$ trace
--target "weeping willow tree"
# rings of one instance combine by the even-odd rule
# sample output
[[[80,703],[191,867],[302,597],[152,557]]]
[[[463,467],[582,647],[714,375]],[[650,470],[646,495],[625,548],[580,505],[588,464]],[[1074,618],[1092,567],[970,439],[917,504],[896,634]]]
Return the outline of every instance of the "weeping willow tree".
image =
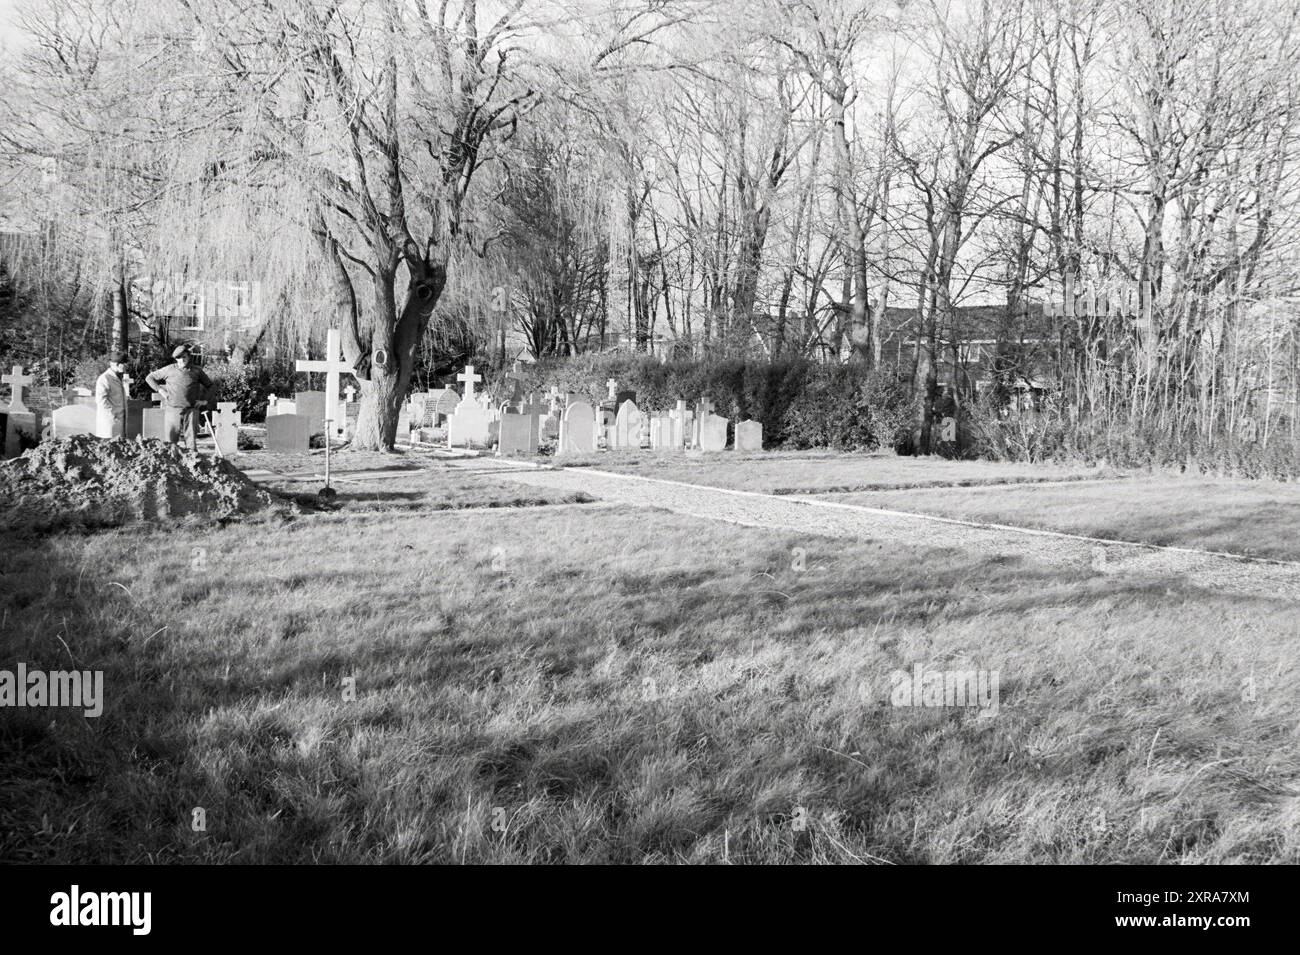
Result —
[[[373,450],[393,447],[399,409],[410,383],[417,353],[444,290],[458,247],[467,246],[481,252],[488,237],[473,208],[472,186],[496,141],[509,137],[534,95],[514,74],[513,41],[523,0],[495,5],[489,20],[474,1],[446,2],[271,0],[237,11],[180,0],[212,54],[205,73],[210,103],[225,103],[240,133],[221,150],[222,174],[233,184],[291,181],[298,190],[284,206],[285,220],[310,239],[325,291],[315,302],[316,323],[341,327],[344,352],[362,386],[354,446]]]
[[[31,0],[20,19],[30,41],[9,76],[0,119],[0,146],[7,171],[27,188],[18,190],[21,221],[40,238],[24,245],[21,272],[27,285],[53,298],[54,290],[75,286],[62,297],[78,300],[114,348],[127,349],[135,328],[164,348],[170,346],[177,303],[190,296],[216,300],[242,287],[244,296],[224,318],[226,352],[239,359],[255,347],[273,320],[293,338],[306,332],[328,286],[319,281],[321,260],[305,216],[291,214],[309,201],[299,181],[284,166],[256,161],[249,109],[233,98],[218,96],[202,72],[215,53],[182,8],[165,0]]]

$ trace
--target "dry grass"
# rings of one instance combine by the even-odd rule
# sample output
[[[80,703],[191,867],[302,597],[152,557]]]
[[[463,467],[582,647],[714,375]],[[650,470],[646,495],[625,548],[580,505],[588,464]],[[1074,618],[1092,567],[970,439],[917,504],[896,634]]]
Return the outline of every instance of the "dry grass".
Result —
[[[454,463],[420,452],[344,452],[333,456],[331,463],[331,484],[339,494],[332,502],[322,503],[317,493],[323,485],[324,463],[323,452],[289,455],[258,452],[239,456],[238,465],[246,471],[267,470],[294,480],[259,478],[264,485],[313,509],[354,513],[390,513],[473,508],[538,506],[552,504],[592,502],[593,498],[583,493],[570,494],[526,487],[491,476],[500,465],[490,458]]]
[[[1192,547],[1254,557],[1300,561],[1300,485],[1263,481],[1158,476],[1101,483],[966,489],[954,488],[832,495],[835,500],[967,520],[1038,528],[1135,542]]]
[[[11,661],[106,670],[106,713],[96,721],[64,711],[8,710],[0,727],[0,858],[43,861],[758,862],[1300,862],[1300,750],[1295,605],[1190,591],[1175,582],[1053,571],[1015,560],[990,562],[975,554],[808,538],[620,509],[541,508],[512,512],[311,515],[282,528],[233,526],[201,536],[136,531],[0,545],[5,584],[0,624]],[[887,675],[918,663],[930,668],[999,670],[1002,708],[990,719],[962,710],[890,707]],[[191,830],[193,808],[206,809],[207,831]],[[793,569],[793,547],[807,550],[806,570]],[[340,685],[355,678],[356,701],[343,700]]]
[[[867,454],[835,454],[827,452],[687,453],[617,451],[587,456],[560,457],[555,463],[570,467],[590,466],[611,471],[761,493],[823,493],[947,485],[975,485],[1092,478],[1116,473],[1079,466],[1020,464],[1012,462],[960,461],[937,458],[900,457],[890,452]]]

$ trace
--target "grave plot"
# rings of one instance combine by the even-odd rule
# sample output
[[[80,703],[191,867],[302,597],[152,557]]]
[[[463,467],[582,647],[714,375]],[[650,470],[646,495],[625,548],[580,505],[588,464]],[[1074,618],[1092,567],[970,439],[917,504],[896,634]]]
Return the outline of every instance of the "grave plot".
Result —
[[[621,453],[575,457],[562,462],[567,466],[583,466],[717,487],[777,494],[806,493],[834,493],[914,487],[971,486],[991,484],[1117,478],[1124,476],[1115,470],[1075,466],[902,457],[890,452],[852,454],[812,451],[770,451],[757,453],[729,450],[715,454],[696,451],[684,454],[659,452]],[[742,435],[742,443],[753,440]]]
[[[240,456],[239,465],[262,486],[293,499],[310,509],[361,513],[442,511],[472,508],[504,508],[589,503],[596,499],[583,491],[535,489],[492,476],[491,470],[501,468],[491,458],[469,459],[464,468],[421,451],[391,453],[342,450],[331,454],[331,482],[339,496],[327,505],[321,505],[314,492],[324,481],[324,451],[297,455],[251,452]]]
[[[1300,489],[1296,485],[1262,480],[1207,479],[1156,474],[1123,481],[908,490],[827,495],[825,499],[965,520],[1035,528],[1132,542],[1178,546],[1279,560],[1300,561]]]

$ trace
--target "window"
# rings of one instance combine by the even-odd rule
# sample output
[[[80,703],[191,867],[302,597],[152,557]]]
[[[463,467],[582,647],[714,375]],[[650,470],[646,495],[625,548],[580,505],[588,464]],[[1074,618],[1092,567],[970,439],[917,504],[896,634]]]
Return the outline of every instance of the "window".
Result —
[[[185,290],[179,297],[175,314],[175,318],[180,329],[190,331],[199,331],[204,329],[204,322],[203,296],[199,290]]]

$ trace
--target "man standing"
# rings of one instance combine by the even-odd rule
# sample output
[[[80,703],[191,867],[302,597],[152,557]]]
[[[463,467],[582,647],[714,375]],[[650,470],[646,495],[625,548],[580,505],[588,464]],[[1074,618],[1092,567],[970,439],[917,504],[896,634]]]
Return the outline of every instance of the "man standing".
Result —
[[[189,449],[194,450],[196,446],[198,413],[213,400],[214,386],[208,376],[194,364],[188,346],[182,345],[173,350],[175,362],[148,375],[146,381],[150,388],[163,395],[164,423],[168,441],[173,444],[182,439]]]
[[[96,380],[94,391],[94,397],[97,410],[95,433],[99,438],[116,438],[125,436],[125,420],[127,405],[127,397],[125,383],[122,377],[126,369],[126,356],[120,352],[114,352],[110,355],[108,367]]]

